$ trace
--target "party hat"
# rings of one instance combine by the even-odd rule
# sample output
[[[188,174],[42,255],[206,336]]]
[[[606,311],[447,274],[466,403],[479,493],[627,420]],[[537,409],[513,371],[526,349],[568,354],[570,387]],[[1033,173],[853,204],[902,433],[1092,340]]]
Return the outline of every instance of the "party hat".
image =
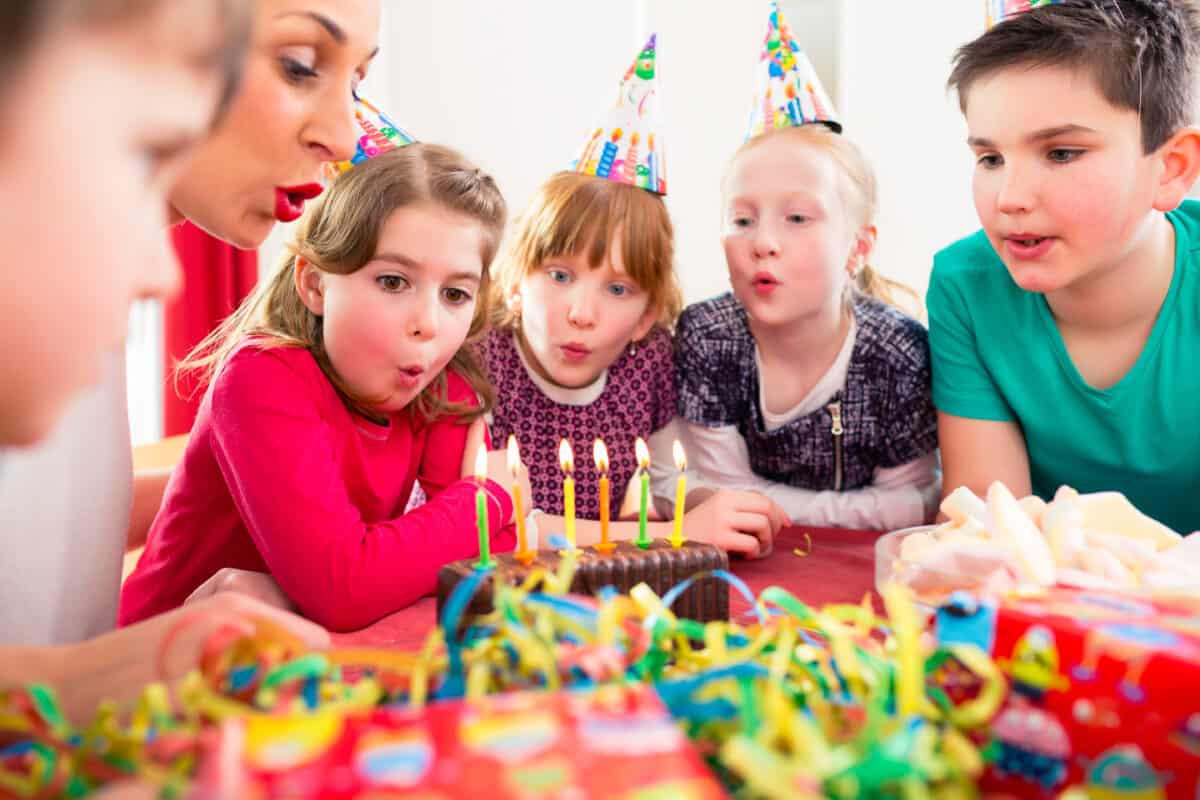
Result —
[[[656,35],[652,35],[622,79],[617,103],[597,126],[570,168],[576,172],[640,187],[661,195],[666,195],[666,173],[662,137],[656,130],[659,122],[656,80]]]
[[[995,25],[1015,15],[1037,7],[1057,4],[1061,0],[986,0],[987,25],[989,29]]]
[[[754,99],[747,138],[752,138],[773,129],[821,122],[840,134],[842,127],[835,109],[807,55],[800,48],[776,3],[772,0],[767,33],[756,74]]]
[[[385,113],[366,99],[358,97],[355,102],[355,116],[359,134],[356,153],[349,161],[331,162],[326,165],[326,174],[330,181],[359,163],[387,151],[399,148],[413,143],[415,138],[391,121]]]

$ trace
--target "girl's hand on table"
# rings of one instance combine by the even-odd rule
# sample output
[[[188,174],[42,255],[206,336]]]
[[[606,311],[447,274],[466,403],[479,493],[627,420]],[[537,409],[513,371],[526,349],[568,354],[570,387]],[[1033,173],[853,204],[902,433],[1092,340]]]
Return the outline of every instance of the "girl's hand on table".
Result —
[[[772,552],[774,539],[782,529],[789,526],[791,522],[784,510],[775,502],[763,495],[752,491],[725,489],[698,489],[688,494],[684,525],[688,538],[710,543],[730,552],[740,553],[751,558],[763,558]]]

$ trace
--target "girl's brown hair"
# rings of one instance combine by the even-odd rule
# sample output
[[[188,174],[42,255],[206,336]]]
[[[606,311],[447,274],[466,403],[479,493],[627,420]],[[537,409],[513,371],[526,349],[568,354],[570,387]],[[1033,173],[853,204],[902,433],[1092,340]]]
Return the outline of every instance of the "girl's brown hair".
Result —
[[[507,299],[517,292],[524,278],[552,258],[577,255],[586,249],[589,267],[597,268],[607,259],[615,238],[620,237],[622,259],[627,273],[649,296],[651,307],[658,310],[659,325],[671,329],[682,309],[682,294],[674,268],[673,226],[662,198],[644,189],[573,172],[558,172],[543,184],[520,219],[495,266],[492,303],[499,326],[510,328],[516,325],[516,315],[507,307]]]
[[[306,214],[274,277],[260,285],[251,297],[180,364],[177,374],[197,374],[202,387],[209,384],[241,343],[252,336],[259,345],[271,347],[301,347],[308,350],[353,410],[370,415],[371,398],[356,397],[333,368],[323,345],[322,320],[307,308],[296,289],[294,273],[297,256],[326,273],[349,275],[366,265],[374,257],[381,230],[394,211],[428,203],[476,220],[483,231],[480,256],[483,267],[479,292],[466,340],[447,366],[464,377],[480,399],[480,406],[448,403],[444,370],[414,401],[415,408],[429,420],[445,413],[473,418],[489,411],[494,403],[494,392],[470,345],[487,330],[488,267],[494,258],[505,225],[506,205],[493,179],[452,149],[437,145],[417,143],[376,156],[338,177],[329,191]]]
[[[842,199],[857,217],[858,224],[862,226],[873,224],[878,210],[878,193],[876,173],[863,153],[851,140],[823,125],[810,124],[774,130],[748,141],[735,153],[734,160],[769,139],[785,137],[818,149],[828,155],[838,166],[846,178],[844,186],[850,190]],[[916,292],[902,283],[886,277],[868,264],[865,264],[852,283],[853,290],[920,316],[920,304]]]

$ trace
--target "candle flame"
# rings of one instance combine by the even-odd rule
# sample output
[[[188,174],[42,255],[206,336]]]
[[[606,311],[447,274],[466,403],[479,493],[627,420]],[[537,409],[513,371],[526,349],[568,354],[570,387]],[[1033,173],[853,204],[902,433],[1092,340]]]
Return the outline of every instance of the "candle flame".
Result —
[[[673,444],[673,453],[675,465],[679,471],[685,471],[687,467],[686,455],[683,447],[679,440],[675,440]]]
[[[606,446],[602,440],[597,438],[594,443],[593,454],[597,470],[602,473],[607,473],[609,466],[609,459]]]
[[[643,469],[648,469],[651,461],[648,448],[644,440],[640,437],[637,437],[635,446],[636,456],[639,466]]]
[[[487,479],[488,465],[488,450],[486,444],[481,444],[477,452],[474,473],[476,479],[481,483]]]
[[[510,435],[507,441],[507,462],[508,468],[514,479],[516,479],[521,465],[519,447],[515,435]]]
[[[572,473],[574,468],[574,458],[573,451],[569,442],[565,439],[560,441],[559,454],[559,461],[561,469],[565,472]]]

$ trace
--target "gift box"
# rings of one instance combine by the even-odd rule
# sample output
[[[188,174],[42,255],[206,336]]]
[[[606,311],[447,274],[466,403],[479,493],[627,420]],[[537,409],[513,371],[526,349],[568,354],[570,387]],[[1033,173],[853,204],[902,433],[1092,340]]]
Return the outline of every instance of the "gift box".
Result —
[[[473,700],[435,703],[421,710],[379,709],[363,714],[346,716],[329,713],[249,717],[226,722],[203,763],[200,795],[215,798],[369,797],[442,799],[459,798],[677,798],[700,800],[724,797],[724,792],[651,688],[633,685],[603,687],[586,691],[522,692]]]
[[[1068,786],[1083,788],[1092,799],[1200,798],[1200,598],[1153,600],[1113,593],[1057,588],[1031,596],[1012,596],[992,603],[959,593],[937,612],[937,635],[942,644],[971,643],[990,653],[1009,679],[1008,698],[983,735],[989,766],[982,788],[1023,798],[1056,797]],[[956,685],[952,669],[932,676],[944,691],[971,691],[968,686]]]

